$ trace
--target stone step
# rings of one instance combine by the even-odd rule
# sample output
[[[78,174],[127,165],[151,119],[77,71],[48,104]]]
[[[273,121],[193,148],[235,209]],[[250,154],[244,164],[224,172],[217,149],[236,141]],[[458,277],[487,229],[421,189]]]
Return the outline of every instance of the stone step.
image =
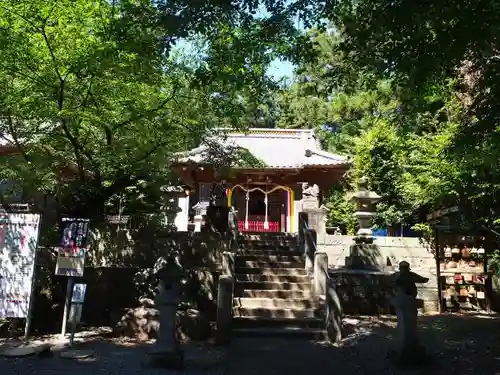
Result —
[[[254,307],[250,308],[240,307],[233,307],[233,318],[254,319],[277,319],[275,320],[284,319],[314,319],[319,318],[319,311],[311,308],[307,309],[295,309],[273,308],[262,308]]]
[[[326,338],[324,329],[319,327],[317,328],[311,328],[296,326],[284,326],[286,327],[268,328],[261,327],[251,328],[233,328],[232,333],[233,337],[256,338],[275,338],[298,339],[307,339],[311,340],[322,341]]]
[[[297,310],[314,309],[318,307],[317,303],[308,299],[294,299],[272,298],[255,298],[235,297],[233,300],[233,307],[250,308],[264,308],[268,309],[271,308],[286,309]]]
[[[281,261],[261,260],[257,261],[253,260],[245,260],[237,258],[235,262],[235,267],[238,268],[242,267],[243,268],[249,268],[270,269],[287,268],[304,269],[306,263],[302,261]]]
[[[243,240],[267,240],[271,239],[290,240],[296,240],[296,237],[297,238],[295,234],[290,234],[277,232],[255,233],[249,232],[245,232],[247,233],[239,233],[238,238],[238,239]]]
[[[301,283],[293,282],[269,281],[237,281],[235,285],[235,295],[240,295],[243,291],[252,289],[257,290],[274,290],[278,289],[282,291],[300,291],[309,292],[311,289],[311,285],[309,281]]]
[[[238,247],[239,251],[259,251],[276,250],[282,252],[286,252],[297,251],[297,247],[284,244],[277,244],[274,243],[270,244],[238,244]]]
[[[242,237],[238,238],[238,242],[239,244],[248,245],[261,245],[268,244],[266,245],[274,244],[292,246],[297,246],[298,242],[297,239],[293,238],[281,238],[279,237],[271,238],[255,239],[241,238]]]
[[[293,290],[271,289],[266,290],[264,289],[246,289],[241,291],[238,295],[235,294],[236,297],[257,298],[285,298],[294,299],[311,298],[312,294],[310,290]]]
[[[235,267],[235,273],[238,274],[264,275],[270,275],[279,276],[283,275],[296,276],[307,276],[307,271],[303,268],[263,268],[241,267]]]
[[[269,262],[267,261],[274,262],[299,262],[304,263],[304,255],[286,255],[286,253],[283,255],[272,255],[268,253],[264,252],[256,253],[252,253],[241,255],[237,254],[236,261],[255,261],[259,262],[260,261]]]
[[[242,249],[238,250],[237,255],[240,256],[283,256],[304,257],[303,253],[294,249],[283,249],[269,248],[267,249],[260,249],[256,250],[248,249]]]
[[[310,284],[310,279],[307,275],[299,274],[260,274],[236,273],[235,276],[236,283],[241,282],[262,282],[285,283],[299,283]]]
[[[322,329],[324,325],[323,319],[317,317],[311,318],[295,319],[297,318],[260,318],[260,319],[240,317],[236,317],[233,321],[233,329],[251,330],[262,329],[274,330],[275,329],[285,329],[291,331],[297,331],[301,329]]]

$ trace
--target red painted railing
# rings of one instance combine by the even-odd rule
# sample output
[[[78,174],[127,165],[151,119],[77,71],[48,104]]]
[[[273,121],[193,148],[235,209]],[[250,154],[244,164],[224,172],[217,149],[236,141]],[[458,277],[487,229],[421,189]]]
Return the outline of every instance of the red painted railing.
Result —
[[[245,228],[245,221],[238,221],[238,230],[241,232],[278,232],[280,231],[279,222],[276,222],[272,221],[268,222],[268,227],[266,230],[264,227],[264,222],[262,221],[248,221],[248,229]]]

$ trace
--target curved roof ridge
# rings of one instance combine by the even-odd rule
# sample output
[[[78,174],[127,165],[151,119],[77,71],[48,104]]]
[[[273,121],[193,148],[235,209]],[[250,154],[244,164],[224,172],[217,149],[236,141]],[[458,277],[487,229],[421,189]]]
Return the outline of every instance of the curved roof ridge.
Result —
[[[282,129],[260,128],[251,128],[246,131],[219,128],[214,130],[220,133],[207,138],[205,142],[205,147],[198,147],[185,153],[180,153],[181,161],[204,162],[209,147],[207,143],[209,139],[224,147],[225,146],[239,147],[247,150],[254,156],[260,160],[269,168],[293,168],[311,166],[328,166],[349,165],[349,158],[328,152],[322,149],[319,138],[313,129]]]

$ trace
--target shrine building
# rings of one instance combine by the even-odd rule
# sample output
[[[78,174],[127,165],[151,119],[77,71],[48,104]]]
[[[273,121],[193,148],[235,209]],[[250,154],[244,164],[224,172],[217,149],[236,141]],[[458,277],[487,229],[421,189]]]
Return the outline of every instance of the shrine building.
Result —
[[[245,132],[229,130],[211,138],[211,144],[232,150],[244,150],[259,161],[258,165],[248,166],[232,166],[229,173],[222,173],[213,160],[209,142],[179,155],[173,166],[174,171],[183,183],[191,189],[188,196],[178,202],[182,211],[177,215],[176,224],[179,231],[187,230],[188,222],[188,210],[194,209],[196,215],[204,215],[209,201],[211,189],[214,182],[221,182],[225,185],[228,207],[233,206],[237,211],[239,232],[286,232],[295,233],[298,229],[298,214],[302,208],[302,192],[305,184],[319,186],[320,194],[327,193],[334,184],[341,181],[350,164],[347,157],[327,152],[321,149],[320,142],[313,130],[305,129],[273,129],[253,128]]]

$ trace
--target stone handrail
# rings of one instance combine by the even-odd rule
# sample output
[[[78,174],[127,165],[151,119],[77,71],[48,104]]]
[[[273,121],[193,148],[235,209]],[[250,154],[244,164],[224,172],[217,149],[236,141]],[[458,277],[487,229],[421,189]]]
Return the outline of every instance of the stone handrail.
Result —
[[[299,215],[299,248],[304,251],[306,259],[306,268],[312,275],[314,297],[320,304],[323,308],[323,315],[326,334],[328,339],[333,342],[337,342],[341,341],[343,336],[342,323],[342,306],[336,290],[336,286],[330,278],[328,272],[328,255],[324,252],[317,251],[317,241],[316,232],[308,226],[306,213],[301,212]]]
[[[216,325],[217,329],[216,340],[218,344],[229,344],[231,336],[233,305],[235,270],[235,254],[238,248],[238,225],[236,212],[231,207],[228,217],[228,247],[229,251],[224,251],[222,257],[222,272],[219,278],[218,284],[217,305],[217,312]]]
[[[232,325],[232,312],[234,288],[234,252],[223,252],[223,260],[222,273],[219,278],[218,284],[217,305],[216,330],[217,328],[216,339],[217,343],[222,344],[227,344],[230,342]]]
[[[238,248],[238,239],[239,233],[238,226],[237,211],[235,210],[231,207],[230,211],[228,215],[228,224],[229,244],[229,248],[232,252],[236,252]]]
[[[307,213],[301,212],[300,211],[299,216],[298,240],[299,250],[304,253],[305,257],[305,268],[311,276],[313,273],[314,261],[314,254],[317,250],[316,243],[317,241],[316,236],[316,232],[309,227],[307,220],[308,220]]]

